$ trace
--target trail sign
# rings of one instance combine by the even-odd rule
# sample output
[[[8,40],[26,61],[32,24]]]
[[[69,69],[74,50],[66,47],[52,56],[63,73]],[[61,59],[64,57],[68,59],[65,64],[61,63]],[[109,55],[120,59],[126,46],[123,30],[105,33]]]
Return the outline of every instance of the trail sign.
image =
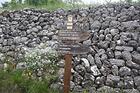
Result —
[[[73,55],[78,54],[76,55],[81,54],[87,54],[89,51],[89,49],[87,45],[82,45],[76,44],[74,45],[59,45],[59,53],[64,54],[68,54],[66,53],[71,54],[75,54]]]
[[[60,42],[65,43],[69,43],[71,41],[75,41],[73,42],[78,43],[82,41],[86,40],[90,37],[90,33],[88,32],[74,31],[60,31],[58,34],[59,38],[58,38]]]
[[[90,37],[90,33],[89,32],[73,31],[72,30],[73,25],[72,20],[73,22],[72,17],[72,15],[69,15],[68,18],[67,27],[67,31],[59,31],[58,36],[59,41],[60,43],[58,48],[58,52],[65,55],[65,64],[64,79],[64,93],[69,93],[70,87],[70,79],[71,75],[72,59],[72,55],[74,54],[78,55],[81,54],[85,54],[89,52],[89,50],[88,46],[80,44],[78,43],[89,38]]]

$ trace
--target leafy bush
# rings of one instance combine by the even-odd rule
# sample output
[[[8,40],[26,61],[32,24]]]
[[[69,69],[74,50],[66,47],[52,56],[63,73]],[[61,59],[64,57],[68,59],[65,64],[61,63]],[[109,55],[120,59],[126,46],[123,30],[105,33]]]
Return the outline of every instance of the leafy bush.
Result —
[[[28,77],[24,77],[22,74],[23,71],[19,70],[8,72],[2,71],[1,69],[0,74],[0,93],[58,93],[58,91],[53,90],[55,89],[50,89],[49,86],[49,81],[46,79],[44,79],[41,81],[36,80],[27,78]]]

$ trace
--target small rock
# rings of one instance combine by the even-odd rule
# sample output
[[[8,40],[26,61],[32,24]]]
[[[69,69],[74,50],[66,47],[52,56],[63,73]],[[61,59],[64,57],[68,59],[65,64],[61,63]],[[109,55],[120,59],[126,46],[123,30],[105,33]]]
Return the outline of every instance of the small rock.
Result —
[[[123,51],[122,54],[124,60],[127,61],[131,61],[132,59],[131,53],[127,51]]]
[[[118,59],[109,59],[109,60],[111,64],[111,65],[115,65],[119,67],[122,66],[124,66],[125,62],[124,60]]]
[[[115,74],[117,76],[119,71],[118,67],[115,65],[113,65],[111,69],[111,70],[114,76]]]
[[[25,63],[19,63],[16,65],[16,69],[26,69],[27,68],[27,64]]]
[[[115,51],[115,58],[117,59],[122,58],[122,53],[119,51]]]
[[[84,43],[82,44],[87,45],[91,45],[92,44],[90,39],[82,42]]]
[[[115,35],[119,33],[119,30],[117,29],[111,29],[110,31],[111,35],[115,36]]]
[[[128,77],[124,77],[124,86],[126,89],[130,89],[134,87],[134,82],[132,77],[126,76]]]
[[[89,67],[90,66],[89,61],[85,58],[81,58],[81,60],[84,64],[85,67]]]
[[[122,76],[126,76],[131,75],[131,69],[125,66],[126,67],[121,67],[119,70],[119,75]]]
[[[110,74],[110,75],[107,76],[106,85],[113,86],[117,84],[120,80],[120,76],[115,76]]]
[[[89,62],[91,66],[95,65],[95,61],[93,56],[90,54],[89,53],[88,58]]]
[[[134,62],[138,64],[140,64],[140,54],[137,53],[132,55],[133,61]]]
[[[134,82],[136,86],[136,87],[140,87],[140,76],[136,76],[135,78],[134,76]]]
[[[104,86],[102,87],[98,89],[97,88],[97,93],[103,93],[101,92],[108,93],[113,93],[114,91],[114,89],[108,86]]]
[[[92,66],[91,65],[91,70],[93,75],[95,76],[99,76],[101,74],[99,70],[96,65]]]

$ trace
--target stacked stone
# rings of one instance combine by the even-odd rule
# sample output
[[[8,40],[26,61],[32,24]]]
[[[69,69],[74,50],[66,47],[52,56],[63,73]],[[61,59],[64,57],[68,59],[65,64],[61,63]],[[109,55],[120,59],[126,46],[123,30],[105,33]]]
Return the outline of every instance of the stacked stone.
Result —
[[[15,61],[23,57],[24,56],[24,52],[23,48],[35,47],[37,45],[41,43],[50,42],[54,42],[57,38],[57,34],[58,30],[62,30],[66,29],[66,22],[68,13],[73,14],[74,18],[74,31],[91,31],[91,37],[87,40],[80,43],[90,45],[90,52],[86,55],[82,55],[80,59],[75,55],[73,58],[73,64],[71,84],[71,89],[75,91],[82,90],[87,88],[92,91],[91,93],[95,90],[100,91],[104,89],[111,90],[115,89],[116,91],[120,91],[121,89],[125,89],[126,93],[130,93],[128,91],[139,93],[137,90],[140,90],[140,31],[140,5],[118,4],[111,4],[109,5],[103,5],[96,7],[92,7],[85,9],[77,9],[69,11],[65,11],[61,9],[51,12],[44,10],[27,9],[5,13],[0,14],[0,61],[2,64],[3,56],[5,55],[9,57]],[[58,64],[63,71],[64,60],[61,60]],[[60,80],[60,84],[63,84],[63,74],[61,70]]]
[[[73,91],[80,92],[87,88],[94,93],[93,90],[101,91],[102,90],[107,89],[105,88],[112,90],[111,87],[113,87],[116,92],[120,92],[123,88],[126,93],[133,92],[139,93],[140,89],[140,56],[140,50],[139,52],[140,46],[139,39],[140,32],[139,34],[140,29],[139,18],[140,14],[139,7],[137,7],[133,5],[119,5],[100,6],[96,8],[91,8],[87,10],[85,9],[80,10],[79,9],[77,13],[74,12],[75,18],[75,25],[74,30],[84,31],[88,31],[87,30],[92,32],[92,37],[85,41],[81,42],[81,43],[89,45],[91,50],[89,54],[81,56],[80,61],[79,61],[77,56],[76,55],[73,59],[73,64],[72,75],[71,88]],[[60,80],[63,81],[63,79]],[[131,89],[133,90],[128,90]]]

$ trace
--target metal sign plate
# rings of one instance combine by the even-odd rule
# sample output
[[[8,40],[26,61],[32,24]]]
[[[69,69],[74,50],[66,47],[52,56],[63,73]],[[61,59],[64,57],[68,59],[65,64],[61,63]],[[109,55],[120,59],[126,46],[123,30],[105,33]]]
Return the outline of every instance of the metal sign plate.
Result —
[[[85,45],[82,45],[76,44],[74,45],[59,45],[58,52],[62,54],[85,54],[89,52],[89,46]]]

